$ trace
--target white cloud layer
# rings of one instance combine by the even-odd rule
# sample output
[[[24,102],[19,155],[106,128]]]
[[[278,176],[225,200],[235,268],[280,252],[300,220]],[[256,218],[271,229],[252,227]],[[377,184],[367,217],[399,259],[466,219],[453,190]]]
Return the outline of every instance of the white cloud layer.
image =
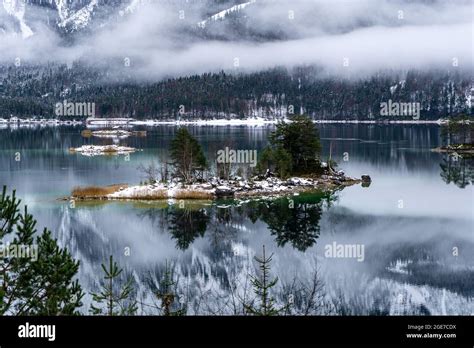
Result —
[[[140,78],[155,79],[171,75],[185,75],[225,69],[234,69],[237,57],[240,70],[251,71],[281,65],[289,67],[304,64],[319,64],[329,71],[344,74],[369,73],[383,69],[406,69],[410,68],[429,69],[434,67],[451,68],[455,58],[461,68],[472,72],[473,62],[473,35],[472,2],[461,0],[439,1],[365,0],[332,0],[258,1],[247,7],[245,14],[250,20],[250,28],[259,34],[277,31],[283,34],[284,40],[253,41],[236,39],[236,33],[223,23],[219,24],[219,34],[230,39],[207,41],[197,39],[183,29],[202,19],[203,8],[185,14],[185,20],[179,20],[177,9],[171,2],[155,1],[143,3],[137,10],[120,21],[85,34],[72,45],[65,45],[56,32],[39,23],[34,23],[35,35],[25,40],[18,35],[0,33],[0,64],[12,64],[17,56],[29,63],[52,61],[70,61],[79,58],[98,65],[113,59],[119,63],[128,57],[131,63],[131,74]],[[7,18],[5,13],[0,13],[0,20]],[[348,66],[343,66],[344,61],[348,62]]]

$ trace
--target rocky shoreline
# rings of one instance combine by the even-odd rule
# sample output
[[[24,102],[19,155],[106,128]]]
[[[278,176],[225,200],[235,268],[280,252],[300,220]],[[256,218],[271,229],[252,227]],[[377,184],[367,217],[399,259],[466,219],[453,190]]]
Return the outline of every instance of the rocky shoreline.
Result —
[[[166,183],[157,183],[146,185],[120,186],[113,192],[105,194],[81,195],[79,190],[75,191],[80,193],[67,198],[71,200],[149,200],[172,199],[197,199],[242,198],[277,196],[287,195],[310,191],[334,191],[351,185],[360,184],[364,186],[370,185],[371,179],[369,175],[364,175],[359,179],[346,176],[342,170],[331,175],[322,175],[317,178],[292,177],[288,179],[280,179],[270,174],[246,180],[239,177],[235,177],[229,180],[222,180],[215,177],[203,182],[184,185],[176,180]]]
[[[233,119],[222,118],[206,119],[194,119],[192,118],[179,120],[169,119],[149,119],[117,118],[95,118],[86,120],[78,119],[61,119],[53,118],[49,119],[41,118],[21,118],[17,117],[5,118],[0,118],[0,125],[16,127],[41,126],[72,126],[85,125],[89,128],[101,128],[113,126],[113,125],[126,127],[141,126],[180,125],[196,125],[219,126],[239,125],[256,126],[274,125],[280,121],[288,122],[287,118],[276,118],[252,117],[250,116],[245,119],[240,119],[235,114]],[[341,124],[346,124],[350,123],[355,124],[434,124],[441,125],[447,123],[447,119],[429,120],[393,120],[313,120],[314,123]]]
[[[88,138],[93,137],[109,139],[125,139],[132,136],[142,137],[146,137],[147,133],[146,131],[131,131],[123,129],[108,129],[94,130],[86,129],[81,132],[81,136]]]

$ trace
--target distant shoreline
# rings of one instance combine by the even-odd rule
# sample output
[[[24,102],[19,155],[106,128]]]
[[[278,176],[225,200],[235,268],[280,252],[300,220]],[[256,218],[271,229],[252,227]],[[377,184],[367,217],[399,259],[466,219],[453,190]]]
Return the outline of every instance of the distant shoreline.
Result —
[[[264,126],[277,124],[280,121],[288,122],[288,119],[274,119],[254,118],[240,119],[184,120],[158,120],[154,119],[144,120],[139,120],[128,118],[98,118],[83,120],[37,119],[24,119],[16,118],[4,119],[0,118],[0,128],[5,128],[9,126],[13,128],[19,127],[38,126],[42,127],[63,126],[71,126],[84,125],[88,128],[111,128],[140,126],[181,125],[212,126]],[[316,120],[312,121],[317,124],[413,124],[431,124],[442,125],[448,121],[443,119],[433,120],[388,120]]]

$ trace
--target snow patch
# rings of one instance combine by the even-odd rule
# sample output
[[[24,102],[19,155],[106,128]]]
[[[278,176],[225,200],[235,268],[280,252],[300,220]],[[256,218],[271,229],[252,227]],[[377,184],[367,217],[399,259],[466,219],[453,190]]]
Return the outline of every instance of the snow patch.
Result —
[[[256,0],[251,0],[251,1],[244,3],[232,6],[231,8],[224,10],[198,23],[197,22],[198,27],[203,28],[205,28],[208,23],[214,21],[226,19],[224,18],[231,13],[242,10],[248,6],[256,2]]]
[[[3,6],[6,12],[17,19],[19,23],[22,36],[25,39],[33,35],[34,34],[31,28],[25,23],[24,18],[26,6],[24,0],[3,0]]]

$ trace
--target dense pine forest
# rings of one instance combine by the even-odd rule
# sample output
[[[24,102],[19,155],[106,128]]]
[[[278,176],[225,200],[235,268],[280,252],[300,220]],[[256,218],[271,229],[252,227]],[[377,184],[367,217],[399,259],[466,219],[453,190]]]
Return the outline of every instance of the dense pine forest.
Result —
[[[128,72],[122,73],[76,64],[68,66],[51,65],[44,67],[0,67],[0,117],[7,118],[13,116],[54,118],[54,104],[65,101],[95,103],[97,115],[103,117],[131,117],[139,119],[180,119],[241,118],[257,116],[268,118],[284,117],[288,114],[305,113],[315,119],[387,119],[380,115],[380,103],[391,101],[403,103],[420,103],[420,119],[435,119],[463,114],[473,115],[470,100],[473,86],[471,76],[458,72],[438,71],[424,72],[413,70],[406,72],[384,72],[369,77],[333,76],[315,67],[302,67],[291,69],[277,68],[255,73],[229,72],[209,73],[184,77],[163,79],[159,82],[136,82]]]

